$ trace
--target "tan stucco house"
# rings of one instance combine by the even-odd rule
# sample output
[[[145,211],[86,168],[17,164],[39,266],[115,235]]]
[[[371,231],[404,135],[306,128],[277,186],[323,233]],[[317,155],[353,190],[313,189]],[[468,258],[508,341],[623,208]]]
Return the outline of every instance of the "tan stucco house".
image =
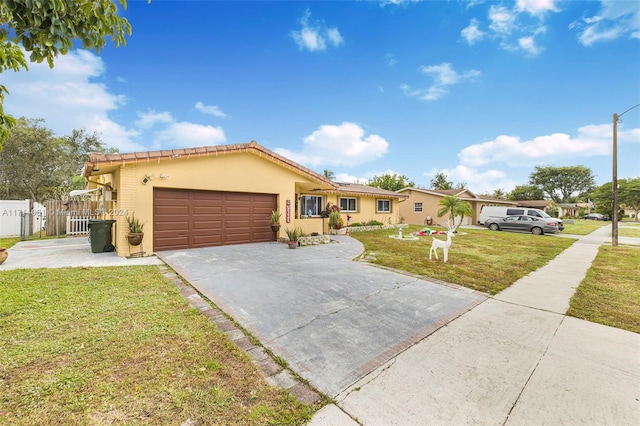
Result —
[[[101,188],[95,197],[103,219],[114,219],[113,242],[119,255],[127,256],[140,249],[130,247],[126,237],[128,233],[127,216],[134,216],[145,223],[143,245],[146,252],[257,242],[273,241],[286,235],[285,228],[300,227],[307,234],[315,232],[322,234],[328,232],[328,222],[319,215],[329,202],[342,207],[344,221],[349,213],[352,222],[375,220],[388,224],[399,224],[399,203],[406,195],[358,184],[339,184],[293,161],[275,153],[252,141],[252,143],[120,154],[91,153],[82,172],[87,182],[87,189]],[[279,236],[271,231],[270,220],[272,209],[281,212]]]
[[[408,196],[407,200],[400,204],[400,215],[404,223],[422,225],[430,224],[446,223],[447,217],[439,218],[437,214],[441,207],[439,204],[442,199],[447,196],[457,196],[461,199],[470,203],[474,212],[474,217],[464,217],[462,224],[477,224],[482,207],[486,205],[499,206],[516,206],[517,202],[509,200],[477,195],[468,189],[435,190],[431,189],[413,188],[404,188],[396,192]],[[455,219],[457,224],[459,219]]]

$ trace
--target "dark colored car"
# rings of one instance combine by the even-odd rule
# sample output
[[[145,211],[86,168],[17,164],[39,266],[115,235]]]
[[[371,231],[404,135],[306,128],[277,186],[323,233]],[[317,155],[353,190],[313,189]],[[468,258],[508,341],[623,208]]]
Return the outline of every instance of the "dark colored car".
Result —
[[[484,225],[492,230],[516,231],[529,232],[535,235],[542,235],[545,233],[556,233],[558,230],[558,223],[552,220],[532,216],[522,215],[516,216],[508,216],[504,218],[491,218],[486,220]]]
[[[609,217],[605,215],[597,213],[592,213],[584,216],[585,221],[586,220],[607,221],[609,220]]]

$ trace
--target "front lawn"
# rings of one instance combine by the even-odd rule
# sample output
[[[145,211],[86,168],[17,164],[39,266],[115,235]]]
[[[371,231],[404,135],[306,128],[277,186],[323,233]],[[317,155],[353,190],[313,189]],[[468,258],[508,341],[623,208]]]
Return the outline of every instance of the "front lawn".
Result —
[[[605,221],[598,221],[579,219],[575,219],[573,224],[564,222],[565,229],[561,231],[563,234],[582,235],[587,235],[599,228],[605,226],[611,227],[611,222]]]
[[[633,227],[629,226],[625,223],[624,226],[619,226],[618,231],[618,235],[624,237],[636,238],[640,238],[640,227],[637,226]]]
[[[537,236],[529,234],[460,228],[457,236],[453,238],[449,254],[449,263],[443,263],[442,250],[439,251],[440,260],[429,260],[429,250],[432,240],[431,236],[423,236],[417,241],[403,241],[391,238],[388,235],[398,234],[396,230],[389,229],[365,232],[352,232],[350,235],[364,244],[365,250],[364,256],[372,263],[426,277],[457,284],[494,295],[509,286],[518,279],[543,266],[575,241],[568,238],[559,238],[547,235]],[[403,231],[404,235],[420,230],[420,226],[408,226]],[[446,239],[445,235],[437,235],[438,239]]]
[[[640,262],[640,247],[622,245],[615,247],[604,245],[599,248],[599,252],[591,267],[570,302],[570,308],[566,314],[579,318],[635,332],[640,334],[640,273],[638,269]]]
[[[190,419],[189,424],[305,424],[318,407],[302,405],[286,391],[269,386],[246,355],[198,311],[190,307],[171,283],[163,277],[157,267],[131,267],[18,270],[0,272],[0,424],[23,425],[48,424],[180,424]]]

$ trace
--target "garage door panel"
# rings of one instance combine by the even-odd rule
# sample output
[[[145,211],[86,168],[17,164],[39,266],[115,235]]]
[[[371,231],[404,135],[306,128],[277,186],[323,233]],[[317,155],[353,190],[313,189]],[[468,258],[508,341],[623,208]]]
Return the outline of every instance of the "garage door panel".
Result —
[[[217,216],[221,216],[223,213],[223,207],[221,206],[193,206],[193,211],[194,215],[201,215],[210,216],[212,215]]]
[[[171,231],[183,231],[187,232],[189,229],[189,223],[184,221],[180,222],[166,222],[160,222],[156,225],[154,229],[154,233],[156,232]]]
[[[192,230],[196,231],[201,232],[205,230],[217,231],[218,233],[222,226],[223,221],[217,220],[219,221],[201,221],[193,222]]]
[[[193,247],[206,247],[211,246],[222,245],[223,241],[221,235],[205,235],[201,236],[193,236]]]
[[[166,200],[178,200],[176,199],[189,200],[189,193],[182,190],[178,190],[164,189],[162,191],[154,193],[154,198],[159,201]]]
[[[270,241],[274,240],[275,235],[270,228],[270,211],[277,209],[277,196],[272,194],[232,193],[223,192],[154,188],[154,250],[158,251],[163,250]]]
[[[165,237],[157,236],[154,235],[154,244],[162,247],[167,246],[165,247],[170,247],[174,249],[179,249],[190,248],[189,239],[187,236],[180,237],[172,236],[174,237],[169,236]]]
[[[247,206],[230,206],[226,205],[224,209],[225,214],[229,215],[250,216],[251,214],[251,209]]]

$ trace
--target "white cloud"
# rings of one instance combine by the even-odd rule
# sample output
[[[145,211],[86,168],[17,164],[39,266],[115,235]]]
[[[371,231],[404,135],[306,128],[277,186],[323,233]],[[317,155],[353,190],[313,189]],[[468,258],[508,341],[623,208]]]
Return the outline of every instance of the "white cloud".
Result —
[[[380,4],[382,8],[383,7],[389,5],[396,5],[394,6],[405,5],[411,3],[416,3],[424,0],[380,0]]]
[[[590,125],[579,128],[577,136],[573,137],[564,133],[558,133],[536,137],[530,140],[523,141],[517,136],[500,135],[493,140],[469,146],[465,148],[458,154],[461,164],[474,167],[497,163],[503,163],[513,167],[534,165],[542,163],[553,164],[563,160],[594,156],[608,155],[611,149],[611,125]],[[640,140],[640,129],[619,131],[619,140],[626,141]]]
[[[146,113],[138,113],[139,119],[135,122],[136,126],[146,131],[147,138],[152,141],[153,149],[164,149],[224,144],[226,140],[222,127],[216,127],[187,122],[179,122],[168,112],[155,113],[153,110]]]
[[[531,55],[537,55],[543,51],[544,49],[536,45],[534,36],[529,36],[527,37],[523,37],[518,40],[518,44],[521,49]]]
[[[198,101],[195,105],[195,109],[205,114],[212,115],[218,117],[225,118],[229,119],[230,117],[225,113],[217,106],[213,105],[204,105],[202,101]]]
[[[489,23],[487,33],[480,30],[480,21],[474,17],[469,25],[461,31],[461,36],[470,46],[484,39],[497,41],[502,49],[512,52],[519,52],[529,56],[535,56],[544,51],[537,36],[544,33],[546,29],[542,22],[548,13],[561,11],[556,4],[557,0],[519,0],[512,5],[491,5],[488,10],[488,19]]]
[[[396,60],[395,55],[391,54],[392,53],[388,53],[385,55],[385,59],[388,67],[389,66],[390,67],[396,65],[398,61]]]
[[[489,10],[489,20],[491,21],[489,28],[493,31],[500,34],[508,34],[512,32],[515,27],[516,21],[516,15],[510,10],[507,7],[503,6],[492,5]]]
[[[335,181],[337,182],[348,183],[355,183],[366,184],[369,180],[369,178],[363,177],[359,177],[351,175],[347,173],[336,173],[335,176]]]
[[[461,35],[466,41],[470,46],[481,40],[486,34],[486,33],[480,30],[478,24],[479,26],[479,21],[475,18],[473,18],[468,26],[461,31]]]
[[[308,9],[300,20],[301,30],[291,32],[291,36],[301,50],[305,49],[311,51],[322,51],[326,50],[328,44],[336,47],[344,43],[344,40],[337,28],[326,28],[322,22],[310,22],[311,13]]]
[[[598,42],[613,40],[626,35],[630,38],[640,39],[640,5],[635,1],[602,0],[599,13],[592,17],[588,17],[574,22],[569,26],[570,30],[575,28],[580,30],[578,37],[581,44],[588,46]]]
[[[276,147],[276,152],[299,163],[312,167],[324,165],[333,166],[341,165],[346,166],[356,166],[379,158],[387,153],[389,144],[383,137],[374,134],[366,136],[364,129],[357,124],[349,122],[344,122],[339,125],[322,125],[311,134],[303,139],[304,145],[301,151],[294,151]]]
[[[429,87],[425,89],[413,89],[409,86],[404,84],[400,87],[406,96],[415,97],[421,100],[430,101],[438,100],[449,92],[449,86],[455,85],[465,81],[474,81],[482,74],[477,70],[471,70],[460,73],[454,70],[450,63],[443,63],[438,65],[422,66],[420,71],[433,78],[433,84]]]
[[[169,124],[175,121],[169,112],[156,113],[155,111],[150,111],[146,113],[138,113],[139,118],[135,123],[136,127],[143,129],[149,129],[153,127],[158,124]]]
[[[326,34],[329,40],[333,46],[337,46],[343,43],[344,41],[339,31],[335,28],[330,28],[326,30]]]
[[[526,12],[533,16],[538,16],[543,15],[547,12],[556,12],[560,11],[557,9],[555,0],[517,0],[516,5],[516,10],[522,12]]]
[[[44,125],[60,136],[69,134],[75,129],[86,129],[89,133],[98,132],[104,144],[125,151],[139,150],[143,147],[133,140],[139,133],[134,129],[129,129],[109,119],[109,113],[125,105],[127,100],[125,96],[111,93],[105,85],[93,80],[105,74],[105,67],[101,58],[88,51],[76,50],[60,56],[55,60],[55,66],[52,70],[46,63],[29,63],[29,69],[18,72],[6,71],[2,73],[2,81],[11,93],[5,98],[5,112],[17,117],[44,118]]]

